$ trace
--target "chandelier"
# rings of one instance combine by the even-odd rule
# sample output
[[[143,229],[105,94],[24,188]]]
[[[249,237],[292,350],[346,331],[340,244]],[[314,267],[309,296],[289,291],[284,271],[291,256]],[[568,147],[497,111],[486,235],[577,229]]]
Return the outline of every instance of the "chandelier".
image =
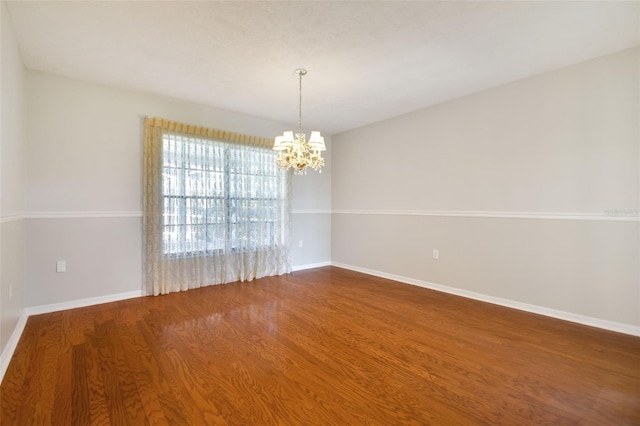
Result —
[[[306,173],[308,166],[321,173],[324,162],[321,152],[326,150],[324,140],[319,131],[312,131],[307,142],[306,137],[302,130],[302,77],[307,74],[307,70],[303,69],[297,69],[294,71],[299,77],[299,123],[298,132],[294,134],[293,131],[285,131],[282,135],[275,138],[273,149],[278,151],[277,165],[284,170],[293,169],[294,174],[300,175]]]

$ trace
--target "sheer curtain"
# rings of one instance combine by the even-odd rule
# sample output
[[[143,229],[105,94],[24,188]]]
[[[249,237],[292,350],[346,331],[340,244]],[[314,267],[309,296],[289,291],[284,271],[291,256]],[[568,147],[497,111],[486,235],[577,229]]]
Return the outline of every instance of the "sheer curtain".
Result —
[[[278,169],[271,140],[183,124],[156,118],[146,118],[144,128],[143,293],[156,295],[216,284],[248,280],[291,272],[288,240],[289,212],[289,174]]]

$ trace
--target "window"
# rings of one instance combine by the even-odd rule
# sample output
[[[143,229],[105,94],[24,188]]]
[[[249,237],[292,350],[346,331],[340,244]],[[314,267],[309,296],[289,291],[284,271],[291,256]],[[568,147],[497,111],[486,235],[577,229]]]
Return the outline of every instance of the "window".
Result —
[[[228,282],[251,280],[291,272],[291,263],[288,236],[289,221],[288,202],[289,174],[278,169],[272,139],[201,127],[148,116],[144,121],[143,210],[142,256],[143,264],[143,293],[157,295]]]
[[[279,211],[282,198],[286,195],[281,172],[276,165],[276,153],[268,148],[243,146],[230,143],[163,132],[162,143],[162,194],[163,210],[162,233],[162,251],[166,256],[185,255],[197,256],[201,255],[224,254],[270,248],[275,246],[280,240]]]

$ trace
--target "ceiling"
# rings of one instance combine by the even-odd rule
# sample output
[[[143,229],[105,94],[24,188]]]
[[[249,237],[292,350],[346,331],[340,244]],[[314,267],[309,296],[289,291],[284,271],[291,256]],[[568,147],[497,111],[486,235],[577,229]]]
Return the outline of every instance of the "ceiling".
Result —
[[[303,107],[305,130],[317,129],[334,134],[536,74],[635,46],[640,43],[640,2],[593,1],[423,2],[287,2],[93,1],[7,1],[25,67],[106,85],[153,93],[277,121],[292,126],[297,123],[298,82],[293,70],[302,67],[310,71],[303,81]]]

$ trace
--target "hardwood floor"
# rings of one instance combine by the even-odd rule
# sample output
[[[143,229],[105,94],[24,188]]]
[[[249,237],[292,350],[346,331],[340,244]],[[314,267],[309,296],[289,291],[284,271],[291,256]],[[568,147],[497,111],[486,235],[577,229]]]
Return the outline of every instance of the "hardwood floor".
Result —
[[[640,425],[640,338],[582,326],[331,267],[327,267],[245,283],[222,285],[159,297],[147,297],[30,317],[1,387],[1,425],[100,425],[177,424],[200,425],[392,425],[545,424]]]

